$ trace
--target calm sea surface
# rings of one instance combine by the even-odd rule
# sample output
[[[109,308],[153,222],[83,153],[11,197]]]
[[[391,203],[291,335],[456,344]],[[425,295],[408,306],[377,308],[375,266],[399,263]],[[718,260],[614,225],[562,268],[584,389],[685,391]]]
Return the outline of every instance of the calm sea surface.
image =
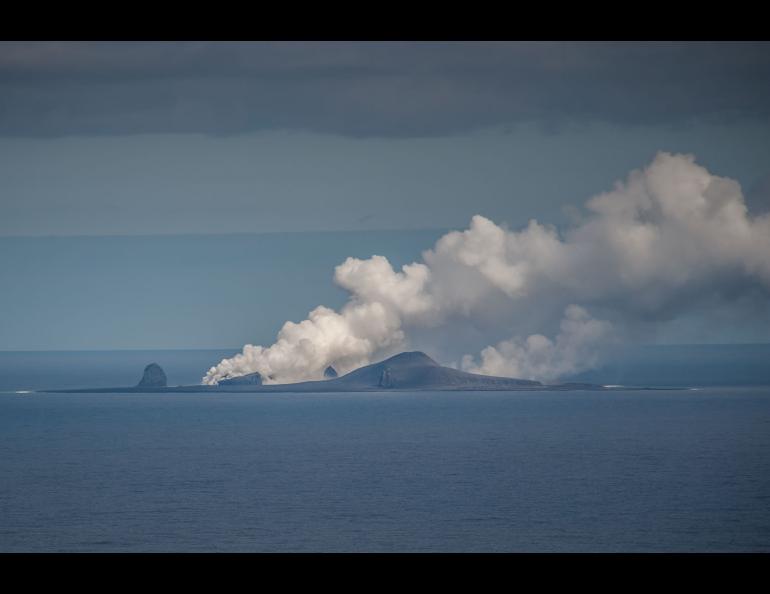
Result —
[[[398,393],[270,395],[118,394],[74,395],[0,393],[0,551],[770,551],[770,387],[723,388],[711,386],[696,390],[545,393]]]

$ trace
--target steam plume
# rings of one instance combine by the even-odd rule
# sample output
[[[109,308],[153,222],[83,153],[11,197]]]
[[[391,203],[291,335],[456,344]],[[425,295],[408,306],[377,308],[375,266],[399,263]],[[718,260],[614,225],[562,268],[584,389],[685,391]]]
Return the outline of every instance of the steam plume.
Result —
[[[672,318],[704,299],[732,300],[752,291],[770,292],[770,215],[750,217],[738,182],[711,174],[690,155],[659,153],[645,169],[632,171],[624,182],[617,182],[614,188],[587,201],[584,220],[560,235],[555,228],[532,220],[524,230],[510,231],[477,214],[467,230],[446,233],[421,260],[395,271],[386,258],[377,255],[365,260],[350,258],[335,268],[335,282],[350,293],[349,301],[338,313],[320,305],[301,323],[286,322],[271,347],[246,345],[242,353],[211,368],[202,381],[213,385],[222,379],[257,371],[270,383],[321,379],[328,364],[343,373],[406,345],[411,331],[429,332],[451,322],[486,324],[503,333],[491,340],[497,344],[482,350],[478,364],[470,354],[462,358],[462,368],[482,373],[550,380],[596,365],[599,347],[608,341],[614,326]],[[546,338],[535,325],[551,326],[564,315],[554,339]],[[607,319],[594,319],[589,312],[600,311]]]
[[[612,341],[612,327],[609,322],[593,319],[584,308],[571,304],[565,310],[558,335],[552,340],[540,334],[533,334],[524,339],[516,337],[485,348],[480,352],[481,361],[478,365],[472,356],[464,355],[461,366],[466,371],[487,375],[553,381],[564,375],[574,374],[597,366],[603,351]]]

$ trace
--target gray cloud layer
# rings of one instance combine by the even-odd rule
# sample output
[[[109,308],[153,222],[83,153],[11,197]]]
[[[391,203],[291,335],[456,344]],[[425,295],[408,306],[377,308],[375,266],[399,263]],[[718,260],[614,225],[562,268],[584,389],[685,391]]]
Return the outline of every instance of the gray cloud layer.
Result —
[[[293,43],[61,42],[1,42],[0,47],[0,134],[14,136],[53,136],[79,134],[186,133],[229,134],[268,129],[298,129],[355,136],[414,136],[447,134],[534,120],[550,127],[577,121],[605,121],[635,124],[678,123],[698,118],[718,120],[740,117],[767,117],[770,113],[770,44],[762,42],[699,43],[689,42],[608,43],[494,42]]]

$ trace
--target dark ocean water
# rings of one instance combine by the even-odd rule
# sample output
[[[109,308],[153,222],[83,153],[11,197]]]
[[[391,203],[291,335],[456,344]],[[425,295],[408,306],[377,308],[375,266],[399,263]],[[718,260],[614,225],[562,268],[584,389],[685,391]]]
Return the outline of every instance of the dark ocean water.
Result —
[[[0,551],[770,551],[770,387],[708,387],[697,390],[528,393],[524,392],[225,395],[165,394],[0,394]],[[33,382],[40,386],[110,362],[110,356],[68,354],[65,363],[51,353],[39,356],[53,364],[52,378],[39,371]],[[0,355],[1,390],[19,390],[20,367],[33,367],[30,357]],[[125,354],[111,355],[116,380],[128,374]],[[131,381],[142,371],[132,369]]]

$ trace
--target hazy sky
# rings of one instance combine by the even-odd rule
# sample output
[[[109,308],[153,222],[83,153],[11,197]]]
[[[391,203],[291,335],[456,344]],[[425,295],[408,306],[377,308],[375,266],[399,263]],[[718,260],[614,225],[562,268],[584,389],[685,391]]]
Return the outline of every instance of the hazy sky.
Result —
[[[332,282],[332,259],[354,253],[364,258],[377,250],[399,262],[420,256],[419,237],[425,248],[446,229],[466,227],[474,213],[518,229],[531,218],[566,226],[585,201],[649,162],[658,151],[693,153],[710,172],[741,183],[752,213],[770,210],[770,43],[361,43],[1,42],[0,47],[0,231],[3,268],[0,272],[0,348],[68,348],[237,346],[246,340],[269,340],[287,317],[301,317],[320,302],[342,298]],[[87,244],[11,239],[20,236],[215,234],[362,230],[418,230],[405,247],[399,234],[359,235],[345,252],[346,234],[324,236],[326,257],[301,257],[318,246],[318,235],[297,236],[290,255],[279,240],[258,258],[230,261],[227,241],[202,242],[189,238]],[[240,276],[273,284],[278,273],[282,290],[259,295],[260,321],[215,323],[194,324],[206,315],[206,304],[253,320],[242,282],[225,281]],[[703,339],[770,339],[766,319],[742,330],[728,324]],[[155,279],[153,305],[128,298],[119,278],[133,285]],[[703,335],[703,322],[674,324],[684,341]],[[197,297],[185,331],[178,303],[189,303],[191,290]],[[96,311],[105,322],[88,327],[88,312]]]
[[[335,43],[328,42],[218,43],[4,43],[0,59],[2,94],[1,132],[12,136],[113,135],[144,133],[196,133],[228,135],[264,130],[291,129],[358,137],[392,137],[441,136],[535,120],[552,130],[574,121],[600,121],[632,126],[767,116],[770,111],[770,60],[767,43],[628,43],[457,42]]]

